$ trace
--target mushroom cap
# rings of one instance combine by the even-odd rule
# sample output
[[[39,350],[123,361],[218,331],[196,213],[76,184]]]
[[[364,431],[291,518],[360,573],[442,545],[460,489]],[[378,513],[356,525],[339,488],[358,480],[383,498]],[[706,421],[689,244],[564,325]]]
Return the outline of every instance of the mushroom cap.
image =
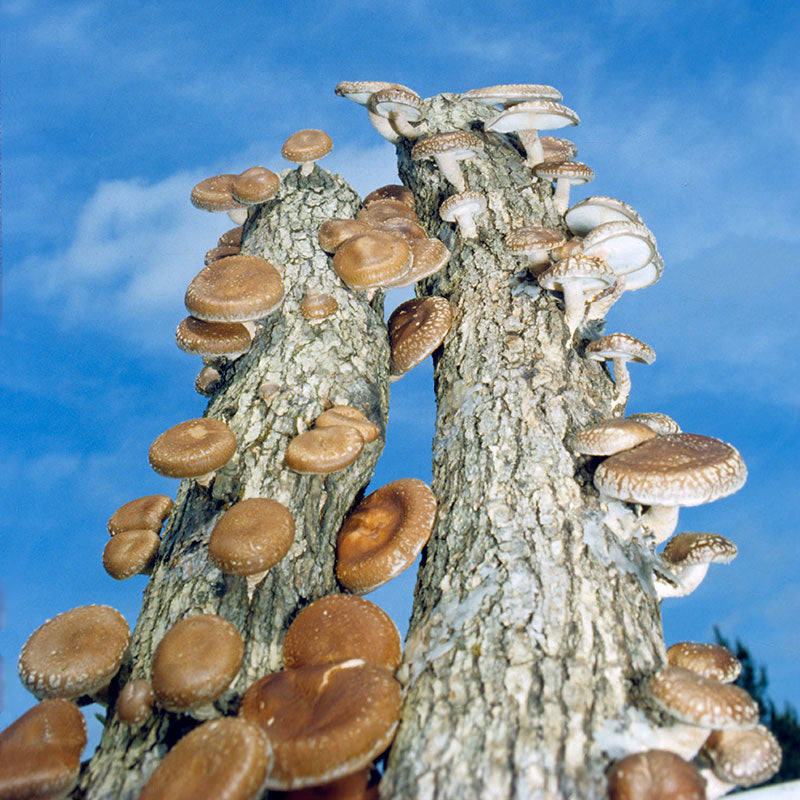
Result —
[[[410,286],[423,278],[435,273],[445,266],[449,260],[451,253],[439,239],[431,238],[407,240],[412,251],[413,261],[411,269],[407,274],[388,285],[389,288],[400,288]]]
[[[374,200],[369,206],[365,206],[357,213],[357,219],[374,228],[387,220],[400,217],[416,222],[418,219],[417,215],[413,208],[399,200],[386,198],[388,199]]]
[[[382,81],[341,81],[335,88],[335,95],[347,98],[360,105],[366,106],[370,96],[376,92],[388,88],[399,88],[413,94],[412,90],[400,84]]]
[[[504,237],[504,247],[512,253],[521,254],[538,253],[544,250],[548,251],[565,243],[565,237],[561,232],[551,228],[531,226],[524,226],[513,230]]]
[[[218,238],[218,246],[230,246],[241,247],[243,231],[243,225],[239,225],[226,231]]]
[[[667,415],[659,412],[640,412],[626,416],[627,419],[645,424],[652,428],[656,433],[661,434],[680,433],[681,429],[677,422]]]
[[[30,636],[23,647],[18,662],[19,675],[23,685],[39,699],[60,697],[70,700],[95,693],[106,687],[117,673],[130,640],[130,631],[125,618],[113,608],[103,605],[88,605],[74,608],[47,621]]]
[[[399,632],[390,617],[378,606],[366,599],[344,594],[326,596],[315,601],[301,611],[290,625],[283,643],[284,668],[293,669],[309,665],[330,663],[354,658],[361,659],[366,663],[382,667],[393,672],[399,665],[402,653],[402,645]]]
[[[650,750],[626,756],[616,763],[608,774],[608,800],[705,800],[705,781],[694,767],[679,756],[672,752],[663,750]]]
[[[242,639],[237,629],[226,618],[213,614],[198,614],[184,618],[176,623],[168,630],[159,643],[153,656],[151,678],[152,689],[160,706],[169,711],[186,713],[216,700],[227,688],[236,676],[240,668],[244,651]]]
[[[351,465],[358,457],[363,449],[364,439],[358,430],[348,424],[314,428],[293,438],[286,449],[284,459],[286,465],[296,472],[303,474],[329,474]]]
[[[539,137],[540,142],[543,150],[544,161],[561,161],[572,160],[577,156],[578,150],[577,146],[569,140],[558,137],[545,135]]]
[[[285,794],[284,800],[379,800],[379,791],[378,787],[380,776],[376,769],[371,765],[354,773],[324,784],[290,791]]]
[[[621,419],[610,419],[595,424],[572,436],[572,451],[578,454],[601,456],[608,456],[633,447],[656,436],[656,432],[646,425],[633,421]]]
[[[575,254],[555,263],[538,275],[538,282],[542,288],[553,291],[563,291],[564,282],[579,279],[584,292],[593,292],[611,285],[616,278],[614,273],[603,260],[586,256],[581,254]]]
[[[155,698],[150,681],[140,679],[127,682],[121,690],[117,698],[115,709],[119,720],[124,724],[131,726],[137,726],[141,724],[151,716]]]
[[[372,203],[381,200],[389,199],[398,201],[406,205],[413,210],[415,209],[416,201],[414,194],[409,188],[403,185],[386,185],[370,192],[363,200],[363,206],[368,207]]]
[[[197,208],[213,212],[225,212],[247,207],[233,198],[232,191],[233,183],[237,176],[233,174],[220,174],[205,179],[195,185],[191,192],[191,202]]]
[[[741,662],[724,646],[691,642],[679,642],[674,644],[667,649],[668,665],[683,667],[703,676],[724,683],[731,683],[737,679],[741,671]]]
[[[738,552],[736,545],[725,537],[714,533],[687,533],[676,534],[666,544],[662,555],[669,563],[681,568],[700,564],[717,563],[728,563],[735,558]]]
[[[762,724],[748,730],[717,730],[712,732],[703,746],[701,753],[711,761],[714,774],[722,780],[739,786],[750,787],[766,781],[778,772],[782,758],[781,748],[775,736]]]
[[[585,352],[586,357],[597,361],[617,359],[649,364],[653,363],[656,357],[655,352],[645,343],[627,334],[621,333],[614,333],[602,337],[586,345]]]
[[[279,176],[264,166],[255,166],[245,170],[234,179],[232,186],[232,195],[236,201],[249,205],[263,203],[273,198],[277,193],[280,187],[280,180]]]
[[[427,484],[417,479],[401,479],[385,485],[369,495],[347,516],[338,535],[337,542],[336,575],[342,585],[354,594],[366,594],[387,582],[411,565],[430,537],[436,515],[437,501]]]
[[[522,130],[551,130],[579,124],[579,118],[576,112],[557,102],[548,100],[533,100],[516,104],[484,123],[484,130],[505,133],[514,132]]]
[[[352,289],[374,289],[392,282],[406,275],[411,268],[413,261],[412,252],[407,242],[401,238],[385,232],[372,230],[353,236],[339,246],[333,258],[333,267],[338,276]]]
[[[567,179],[574,184],[582,184],[590,182],[594,179],[594,172],[589,166],[581,162],[571,161],[548,161],[534,166],[534,172],[537,176],[546,180],[552,180]]]
[[[710,729],[751,728],[758,724],[759,713],[757,704],[743,689],[733,684],[726,684],[702,676],[684,667],[668,666],[662,668],[651,677],[648,684],[648,692],[651,699],[659,708],[680,721]]]
[[[532,100],[544,100],[559,101],[563,98],[561,92],[554,87],[548,85],[532,84],[510,84],[506,85],[498,85],[469,90],[461,94],[461,98],[474,101],[484,105],[510,105]]]
[[[411,246],[416,241],[423,241],[427,240],[427,233],[418,222],[404,217],[393,217],[385,220],[376,222],[372,224],[374,229],[390,233],[404,239]]]
[[[310,323],[319,322],[335,314],[338,309],[338,303],[332,295],[324,293],[312,292],[305,295],[300,304],[299,309],[302,314]]]
[[[369,97],[366,104],[369,111],[382,117],[388,117],[393,113],[401,113],[410,121],[418,121],[421,117],[420,107],[423,100],[416,92],[398,85],[391,85],[378,90]]]
[[[643,225],[643,221],[637,212],[629,205],[620,200],[607,196],[598,195],[585,198],[567,210],[565,214],[565,221],[569,229],[576,235],[585,236],[595,228],[608,222],[619,221],[629,221]]]
[[[232,505],[217,522],[211,534],[208,545],[210,561],[225,574],[245,576],[264,572],[280,561],[288,552],[294,539],[295,521],[288,509],[280,502],[266,498],[248,498]]]
[[[600,464],[595,472],[594,484],[599,491],[620,500],[648,505],[679,506],[693,506],[713,501],[737,491],[745,483],[747,472],[743,461],[737,450],[730,445],[714,438],[693,434],[680,433],[658,436],[635,447],[609,457]]]
[[[262,727],[274,755],[274,763],[267,775],[266,786],[271,789],[293,789],[328,782],[365,767],[390,744],[397,727],[401,708],[401,688],[388,670],[355,659],[330,664],[312,665],[272,674],[253,682],[242,698],[238,716]]]
[[[210,322],[241,322],[261,319],[273,312],[283,300],[284,288],[281,276],[277,269],[267,261],[258,257],[241,254],[220,259],[200,271],[190,283],[185,295],[185,306],[192,316]]]
[[[240,247],[231,245],[219,245],[207,251],[204,256],[204,265],[207,266],[223,258],[240,254]]]
[[[599,257],[606,261],[613,271],[619,275],[631,273],[644,268],[653,260],[657,252],[655,239],[649,229],[643,225],[630,221],[616,221],[602,224],[593,229],[583,237],[580,251],[586,255]]]
[[[450,153],[455,159],[462,159],[471,158],[484,150],[484,142],[472,132],[461,130],[456,130],[432,135],[416,142],[411,151],[411,160],[423,160],[442,153]]]
[[[195,379],[194,386],[197,392],[205,396],[212,396],[221,383],[221,375],[218,369],[209,365],[205,365],[200,371]]]
[[[435,296],[410,300],[401,304],[392,312],[387,323],[392,361],[392,374],[401,376],[420,363],[440,345],[450,329],[452,318],[450,303],[444,298]]]
[[[322,223],[318,231],[318,243],[325,252],[334,253],[340,245],[357,234],[370,230],[370,226],[363,221],[352,219],[341,219],[331,218]]]
[[[183,319],[176,329],[175,337],[178,347],[185,352],[208,357],[219,356],[237,357],[247,351],[251,344],[252,338],[250,333],[244,325],[238,322],[209,322],[190,316]]]
[[[322,130],[314,129],[304,129],[294,133],[284,143],[281,152],[283,157],[287,160],[297,163],[304,163],[319,160],[331,152],[333,144],[330,136]]]
[[[102,559],[103,565],[107,573],[116,580],[123,580],[150,570],[155,559],[161,541],[157,533],[144,529],[122,531],[109,540],[104,549]]]
[[[173,501],[169,496],[159,494],[144,496],[125,503],[114,512],[108,521],[107,526],[109,534],[113,536],[125,530],[137,530],[144,529],[151,530],[157,533],[161,530],[164,522],[171,512],[173,507]]]
[[[77,783],[80,769],[80,758],[87,742],[86,724],[82,713],[75,704],[63,699],[46,699],[27,711],[0,733],[0,797],[10,800],[33,798],[64,798]]]
[[[445,199],[440,206],[439,213],[442,220],[449,222],[457,222],[460,214],[478,215],[484,212],[487,208],[487,202],[486,198],[482,193],[472,190],[468,190],[451,196]]]
[[[265,736],[259,727],[237,717],[225,717],[204,723],[182,738],[167,754],[150,777],[139,796],[139,800],[196,800],[203,797],[218,800],[254,800],[259,797],[271,756]]]
[[[174,426],[157,437],[150,448],[148,457],[152,468],[158,473],[165,476],[181,478],[201,476],[219,469],[229,462],[237,450],[236,438],[225,422],[212,418],[198,418],[185,421]]]
[[[335,406],[325,411],[316,419],[314,424],[316,428],[322,428],[340,425],[348,426],[356,429],[361,435],[365,443],[372,443],[380,434],[380,429],[366,417],[361,410],[346,405],[341,406]]]

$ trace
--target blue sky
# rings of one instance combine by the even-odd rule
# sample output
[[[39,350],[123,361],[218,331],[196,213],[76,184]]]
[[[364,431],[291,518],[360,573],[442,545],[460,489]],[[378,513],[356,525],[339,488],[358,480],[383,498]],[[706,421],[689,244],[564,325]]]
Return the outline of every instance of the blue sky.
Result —
[[[674,416],[686,430],[720,437],[741,449],[751,473],[745,489],[727,500],[681,512],[680,530],[716,531],[736,541],[741,555],[728,567],[716,567],[691,598],[663,602],[666,641],[709,641],[714,623],[729,637],[741,637],[769,670],[771,696],[800,706],[800,597],[797,514],[800,377],[796,355],[800,187],[800,12],[788,2],[575,2],[559,15],[550,3],[495,2],[492,19],[481,18],[478,4],[386,3],[300,3],[278,14],[273,3],[160,3],[5,0],[0,15],[4,36],[2,78],[3,278],[2,369],[2,582],[6,625],[0,636],[5,688],[2,728],[34,702],[16,679],[15,659],[25,638],[46,619],[76,605],[101,601],[119,608],[134,624],[145,578],[116,583],[101,568],[106,520],[117,506],[137,496],[161,491],[174,496],[178,483],[153,474],[145,458],[150,442],[168,426],[202,413],[204,400],[192,390],[198,363],[173,345],[185,287],[229,222],[191,207],[188,191],[203,176],[261,165],[284,170],[279,146],[297,128],[320,127],[331,133],[336,148],[322,165],[344,175],[362,195],[396,179],[393,149],[376,135],[362,110],[332,93],[339,80],[393,80],[427,95],[511,81],[555,84],[583,122],[569,133],[598,177],[573,195],[610,194],[634,205],[654,233],[665,262],[664,278],[654,287],[625,296],[609,315],[608,330],[631,333],[656,349],[655,365],[633,365],[630,411],[659,410]],[[410,476],[428,479],[434,414],[429,363],[393,385],[388,444],[373,484]],[[408,573],[374,595],[405,628],[414,578]],[[408,295],[389,297],[389,309]]]

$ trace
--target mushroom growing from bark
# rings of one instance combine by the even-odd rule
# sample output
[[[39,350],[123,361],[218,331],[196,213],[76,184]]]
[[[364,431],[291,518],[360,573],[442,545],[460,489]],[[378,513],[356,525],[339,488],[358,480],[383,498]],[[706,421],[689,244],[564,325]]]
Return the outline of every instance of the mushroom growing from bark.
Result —
[[[420,108],[422,101],[419,95],[409,89],[396,86],[388,86],[373,93],[367,100],[367,109],[376,116],[388,119],[391,128],[400,136],[410,139],[415,139],[422,133],[422,127],[410,123],[421,122],[421,115]]]
[[[329,135],[320,129],[305,129],[296,132],[289,137],[284,144],[281,152],[284,158],[295,163],[300,163],[299,171],[301,176],[309,176],[313,170],[316,162],[331,152],[333,144]]]
[[[629,221],[643,225],[643,221],[637,212],[630,206],[624,202],[608,196],[599,195],[585,198],[567,210],[564,215],[567,225],[573,234],[583,237],[590,233],[593,229],[608,222],[619,221]]]
[[[675,753],[665,750],[650,750],[626,756],[613,766],[608,777],[608,800],[706,800],[705,789],[705,782],[693,766]]]
[[[333,269],[350,288],[366,290],[372,292],[377,289],[405,276],[411,269],[413,261],[412,252],[407,242],[401,238],[381,231],[368,231],[352,237],[339,246],[333,258]]]
[[[234,179],[232,186],[232,194],[235,200],[246,205],[253,205],[263,203],[273,198],[277,193],[280,187],[280,180],[277,174],[264,167],[256,166],[245,170]]]
[[[650,427],[635,421],[616,419],[602,421],[591,426],[576,434],[572,438],[572,451],[578,454],[600,456],[608,456],[631,448],[643,442],[653,438],[657,435]]]
[[[238,225],[244,224],[247,217],[247,206],[234,199],[232,192],[233,183],[237,176],[233,174],[219,174],[208,178],[196,184],[191,193],[191,202],[195,207],[212,212],[227,212],[232,221]]]
[[[474,134],[467,131],[458,130],[435,134],[417,142],[412,149],[411,158],[415,161],[429,159],[433,159],[442,175],[456,188],[457,192],[462,192],[466,190],[466,182],[457,161],[473,158],[484,151],[484,142]]]
[[[524,226],[513,230],[505,236],[504,245],[508,251],[526,260],[530,272],[537,276],[543,272],[550,265],[549,252],[555,248],[562,246],[565,242],[565,236],[555,229],[530,226]]]
[[[161,434],[151,445],[148,456],[151,467],[158,473],[167,477],[187,478],[206,478],[229,462],[236,452],[237,444],[235,436],[223,421],[212,418],[198,418],[179,423]]]
[[[477,191],[464,191],[447,198],[441,205],[439,210],[440,216],[444,221],[457,223],[462,239],[467,240],[478,238],[475,217],[484,213],[487,208],[486,197]]]
[[[741,671],[742,664],[725,646],[691,642],[678,642],[667,649],[668,665],[683,667],[711,679],[717,680],[723,683],[731,683],[737,679]]]
[[[167,495],[147,495],[128,502],[118,508],[112,515],[108,521],[107,526],[109,534],[113,536],[123,531],[145,529],[158,533],[172,510],[174,501]]]
[[[116,712],[119,719],[123,724],[133,727],[140,725],[150,718],[155,700],[155,695],[149,681],[142,679],[127,682],[121,690],[117,698],[116,707]]]
[[[372,94],[386,88],[398,88],[413,94],[412,90],[399,84],[382,81],[342,81],[335,88],[335,94],[349,99],[358,104],[366,107],[369,99]],[[388,118],[368,110],[370,122],[380,135],[392,143],[397,144],[402,138],[392,126]]]
[[[103,565],[107,573],[116,580],[124,580],[138,574],[150,574],[154,563],[161,540],[157,534],[150,530],[127,530],[119,533],[109,540],[104,549],[102,559]]]
[[[612,361],[614,378],[616,389],[616,395],[613,402],[615,406],[624,406],[627,401],[631,387],[631,382],[627,367],[627,363],[631,361],[650,364],[655,360],[655,352],[645,343],[629,335],[622,333],[615,333],[603,337],[587,344],[585,354],[588,358],[598,361]]]
[[[178,325],[175,335],[177,346],[183,351],[193,355],[199,355],[205,358],[226,358],[233,361],[248,351],[252,341],[251,333],[246,326],[238,322],[208,322],[189,315]]]
[[[401,304],[391,313],[387,324],[392,362],[391,373],[395,380],[418,365],[440,345],[449,331],[452,320],[451,304],[443,297],[414,298]]]
[[[541,163],[534,168],[534,173],[537,177],[556,182],[553,198],[553,202],[558,213],[563,215],[569,205],[570,190],[572,185],[581,185],[594,180],[594,172],[589,166],[580,162],[568,161],[558,162],[550,161]]]
[[[325,475],[347,467],[357,459],[364,447],[364,438],[353,426],[335,425],[330,427],[315,428],[292,438],[285,451],[284,462],[291,469],[301,474]]]
[[[733,542],[720,535],[712,533],[680,533],[670,539],[665,546],[662,556],[662,561],[676,581],[676,586],[668,585],[656,580],[656,586],[659,599],[666,597],[679,597],[688,595],[697,588],[704,578],[711,563],[728,563],[736,557],[738,551]]]

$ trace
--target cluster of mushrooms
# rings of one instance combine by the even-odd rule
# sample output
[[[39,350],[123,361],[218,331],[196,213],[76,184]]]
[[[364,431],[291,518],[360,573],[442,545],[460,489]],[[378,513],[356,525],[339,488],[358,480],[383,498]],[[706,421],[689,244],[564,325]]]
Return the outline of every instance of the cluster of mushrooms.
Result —
[[[288,791],[287,797],[317,797],[378,798],[375,759],[390,745],[401,715],[401,688],[394,676],[403,652],[398,631],[382,609],[358,596],[372,591],[411,565],[431,535],[438,502],[425,482],[401,478],[368,495],[344,520],[336,544],[336,578],[346,592],[309,603],[293,620],[282,641],[284,670],[258,678],[243,692],[236,716],[223,716],[219,709],[242,665],[244,643],[234,624],[215,614],[188,615],[171,627],[157,645],[147,680],[129,681],[116,692],[114,712],[128,726],[144,726],[157,708],[201,722],[174,745],[146,783],[141,798],[175,798],[177,776],[184,776],[187,796],[259,797],[265,789]],[[543,290],[560,294],[571,347],[575,331],[589,331],[624,293],[654,284],[663,269],[654,238],[632,207],[609,196],[592,196],[569,207],[569,186],[594,179],[570,141],[538,133],[577,124],[578,118],[552,86],[510,85],[471,90],[461,97],[498,109],[483,131],[521,152],[533,181],[554,182],[553,200],[565,230],[524,225],[508,232],[503,242]],[[680,643],[668,649],[669,664],[649,680],[643,703],[668,723],[654,727],[642,713],[638,740],[631,721],[618,745],[608,782],[609,798],[709,798],[768,779],[780,766],[780,748],[758,720],[757,704],[732,682],[741,667],[731,653],[718,646]],[[570,445],[581,463],[589,458],[608,527],[623,541],[666,542],[663,553],[654,557],[654,584],[660,597],[683,596],[699,584],[710,564],[731,561],[737,547],[717,533],[675,534],[679,507],[709,502],[740,489],[747,471],[736,449],[713,438],[683,433],[667,415],[653,413],[611,418],[576,435]],[[79,607],[47,621],[29,637],[19,658],[20,679],[41,702],[0,734],[0,797],[65,797],[77,780],[87,730],[77,703],[108,701],[109,689],[126,655],[131,635],[121,614],[105,605]],[[239,227],[224,233],[185,292],[188,315],[176,329],[177,346],[205,361],[194,387],[209,397],[223,384],[226,367],[249,350],[259,325],[280,311],[284,293],[282,270],[264,259],[241,253],[242,235],[250,210],[276,197],[281,178],[262,166],[212,177],[193,187],[191,201],[203,210],[228,213]],[[318,230],[318,242],[343,284],[371,299],[376,290],[410,286],[444,267],[451,254],[440,238],[430,238],[416,219],[414,194],[394,184],[369,193],[355,219],[329,219]],[[454,191],[440,206],[441,220],[453,223],[464,242],[477,240],[488,198],[469,189],[461,162],[484,157],[484,140],[467,130],[428,134],[418,94],[396,83],[342,82],[335,93],[366,107],[375,129],[390,142],[414,141],[410,157],[438,169]],[[213,528],[207,543],[207,558],[222,573],[246,578],[249,598],[269,569],[286,556],[295,538],[295,521],[286,506],[271,497],[247,497],[231,504]],[[148,456],[154,471],[209,487],[237,454],[238,441],[224,421],[208,417],[181,422],[154,440]],[[380,430],[359,408],[334,405],[285,447],[284,465],[299,474],[326,475],[351,466]],[[151,571],[174,502],[163,494],[132,499],[112,514],[102,564],[118,580]],[[388,319],[392,377],[399,378],[437,349],[450,329],[452,314],[447,299],[431,296],[402,303]],[[590,340],[584,357],[611,362],[615,385],[614,407],[622,413],[630,388],[627,361],[653,363],[653,349],[625,333]],[[308,177],[333,145],[324,131],[302,130],[288,138],[281,153]],[[310,325],[321,326],[338,312],[337,300],[328,294],[307,293],[299,309]],[[646,506],[633,525],[622,504]],[[278,388],[266,381],[258,391],[265,402]]]

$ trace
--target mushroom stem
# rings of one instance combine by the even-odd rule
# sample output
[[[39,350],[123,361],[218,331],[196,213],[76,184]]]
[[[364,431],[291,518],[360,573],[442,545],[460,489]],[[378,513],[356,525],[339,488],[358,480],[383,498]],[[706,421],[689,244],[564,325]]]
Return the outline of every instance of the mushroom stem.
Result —
[[[614,402],[614,406],[625,406],[631,389],[631,381],[627,366],[627,359],[621,358],[615,358],[612,360],[613,366],[613,373],[616,390],[616,395]]]
[[[569,196],[572,183],[568,178],[557,178],[553,199],[557,211],[561,216],[565,213],[569,206]]]
[[[478,236],[474,216],[471,210],[463,210],[454,213],[462,238],[465,239],[476,239]]]
[[[464,192],[466,188],[465,180],[457,159],[449,152],[433,154],[434,161],[442,174],[456,189],[458,193]]]
[[[706,800],[715,800],[733,791],[738,785],[721,780],[710,768],[703,768],[699,770],[701,776],[705,779],[706,785]]]
[[[657,596],[659,600],[668,597],[683,597],[693,592],[702,581],[707,573],[709,564],[705,563],[690,566],[683,568],[678,568],[673,565],[668,566],[669,572],[676,582],[674,587],[661,580],[656,584]]]
[[[544,161],[544,153],[540,138],[537,130],[521,130],[517,132],[520,142],[523,146],[526,152],[526,163],[531,169]],[[533,176],[533,182],[539,179],[535,176]]]
[[[646,529],[653,537],[656,544],[666,541],[674,532],[677,526],[679,513],[679,506],[667,506],[651,505],[646,513],[641,516],[639,520],[639,526]]]
[[[570,340],[583,319],[585,307],[585,298],[580,280],[572,280],[568,278],[564,278],[562,284],[562,291],[564,296],[565,306],[565,313],[564,318],[570,333]]]
[[[241,208],[237,208],[227,212],[230,219],[236,225],[243,225],[247,221],[248,215],[248,207],[243,207]]]
[[[406,138],[411,139],[416,139],[422,134],[422,128],[411,125],[405,113],[398,111],[393,111],[389,113],[388,119],[391,126],[397,133]]]
[[[246,576],[246,590],[249,604],[252,605],[254,595],[257,587],[267,574],[268,570],[263,570],[263,571]]]
[[[302,162],[298,172],[302,176],[306,176],[310,175],[313,171],[315,165],[315,161]]]
[[[370,121],[373,126],[381,136],[393,144],[397,144],[402,138],[393,128],[389,120],[385,117],[379,115],[371,111],[368,111]]]

